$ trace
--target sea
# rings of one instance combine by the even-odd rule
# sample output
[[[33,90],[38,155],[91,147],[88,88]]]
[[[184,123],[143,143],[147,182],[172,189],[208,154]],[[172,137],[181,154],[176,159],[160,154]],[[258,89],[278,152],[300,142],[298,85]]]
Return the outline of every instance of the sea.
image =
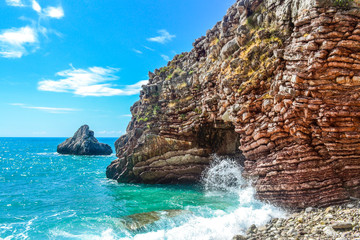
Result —
[[[146,240],[159,239],[199,240],[232,239],[233,235],[242,234],[253,224],[262,225],[271,219],[287,216],[285,211],[269,204],[261,202],[255,198],[255,190],[241,176],[242,169],[234,159],[214,157],[213,164],[204,172],[201,183],[193,185],[155,185],[119,183],[106,178],[105,171],[110,162],[116,159],[115,153],[109,156],[83,156],[61,155],[56,152],[56,147],[66,138],[0,138],[0,240],[19,239],[87,239],[91,240],[140,239]],[[115,138],[98,138],[100,142],[114,146]]]

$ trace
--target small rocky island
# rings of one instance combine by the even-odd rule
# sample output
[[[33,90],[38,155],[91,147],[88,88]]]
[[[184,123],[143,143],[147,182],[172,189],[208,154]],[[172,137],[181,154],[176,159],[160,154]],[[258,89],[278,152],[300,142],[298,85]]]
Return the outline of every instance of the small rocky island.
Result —
[[[84,155],[108,155],[112,154],[112,150],[110,146],[106,144],[99,142],[94,136],[94,132],[90,130],[88,125],[82,125],[76,132],[73,137],[69,138],[65,141],[57,146],[57,152],[61,154]]]

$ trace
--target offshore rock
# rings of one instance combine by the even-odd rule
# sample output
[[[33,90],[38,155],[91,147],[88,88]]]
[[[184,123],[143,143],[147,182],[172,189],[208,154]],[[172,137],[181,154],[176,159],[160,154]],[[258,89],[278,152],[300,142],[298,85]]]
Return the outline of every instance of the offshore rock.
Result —
[[[99,143],[97,139],[94,136],[94,132],[90,130],[88,125],[82,125],[76,132],[73,137],[69,138],[65,141],[63,143],[59,144],[57,148],[57,152],[61,154],[82,155],[108,155],[112,154],[112,148],[108,145],[103,143]]]
[[[244,166],[243,175],[253,181],[258,198],[289,207],[299,208],[324,206],[345,202],[352,197],[360,197],[360,16],[359,1],[314,0],[238,0],[228,11],[224,18],[203,36],[195,41],[190,52],[178,55],[164,67],[149,74],[149,83],[142,88],[139,101],[131,107],[132,117],[125,135],[119,138],[115,144],[117,157],[107,168],[107,177],[123,182],[166,183],[193,182],[200,179],[203,170],[209,166],[212,154],[235,156]]]

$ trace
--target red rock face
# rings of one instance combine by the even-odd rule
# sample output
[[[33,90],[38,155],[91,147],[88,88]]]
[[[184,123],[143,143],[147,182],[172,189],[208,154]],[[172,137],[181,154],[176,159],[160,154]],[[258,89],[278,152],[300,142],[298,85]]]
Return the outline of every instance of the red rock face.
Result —
[[[257,114],[249,120],[247,125],[242,124],[246,130],[250,126],[255,130],[250,138],[243,138],[241,147],[247,159],[246,166],[247,174],[259,177],[256,183],[259,197],[265,199],[292,206],[323,205],[344,201],[351,195],[359,197],[360,170],[359,117],[360,108],[359,99],[360,52],[359,31],[360,24],[358,10],[343,12],[326,9],[316,9],[306,21],[302,19],[296,20],[290,44],[285,48],[284,58],[285,66],[275,77],[281,79],[274,89],[274,101],[272,110],[261,113],[263,121],[256,121]]]
[[[126,134],[117,141],[116,146],[118,159],[107,168],[107,176],[121,181],[132,182],[159,183],[191,182],[199,180],[202,172],[208,165],[213,153],[236,156],[244,166],[244,175],[253,180],[259,198],[290,207],[324,206],[347,201],[350,196],[360,197],[360,12],[356,4],[349,8],[335,7],[334,1],[304,1],[296,0],[285,2],[269,1],[239,1],[230,8],[224,19],[207,32],[206,36],[196,40],[192,51],[178,55],[165,67],[149,74],[149,84],[143,88],[139,101],[131,109],[133,116]]]

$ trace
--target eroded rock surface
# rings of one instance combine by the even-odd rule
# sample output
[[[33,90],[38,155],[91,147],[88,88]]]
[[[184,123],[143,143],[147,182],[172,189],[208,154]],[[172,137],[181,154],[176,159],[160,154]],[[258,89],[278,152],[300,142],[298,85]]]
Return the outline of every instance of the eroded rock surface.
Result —
[[[133,116],[125,135],[118,139],[115,145],[118,158],[107,169],[107,177],[127,182],[164,183],[197,181],[211,160],[210,155],[214,153],[221,155],[236,155],[245,166],[244,175],[253,180],[259,198],[290,207],[323,206],[346,201],[352,196],[360,197],[360,14],[359,5],[356,1],[348,6],[339,6],[339,1],[331,0],[304,1],[300,0],[238,0],[228,11],[224,18],[203,36],[195,41],[193,51],[176,56],[168,65],[149,74],[149,83],[143,87],[139,101],[134,104],[131,110]]]
[[[94,136],[94,132],[90,130],[88,125],[82,125],[76,132],[73,137],[69,138],[65,141],[63,143],[59,144],[57,148],[57,152],[61,154],[82,155],[108,155],[112,154],[112,148],[108,145],[103,143],[99,143],[97,139]]]

